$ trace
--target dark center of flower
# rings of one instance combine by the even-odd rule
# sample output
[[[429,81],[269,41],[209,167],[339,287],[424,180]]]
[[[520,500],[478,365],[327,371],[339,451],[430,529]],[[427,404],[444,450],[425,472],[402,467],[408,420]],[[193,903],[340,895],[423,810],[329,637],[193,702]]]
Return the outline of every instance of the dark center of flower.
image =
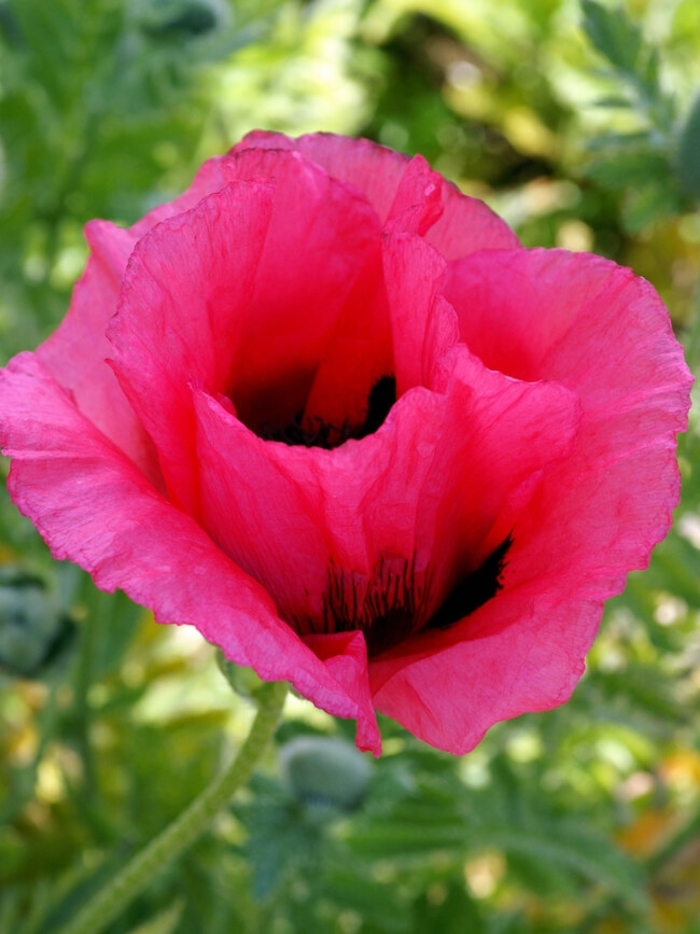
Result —
[[[506,561],[506,556],[512,544],[512,539],[510,533],[506,538],[485,560],[480,567],[459,580],[438,610],[427,622],[425,629],[448,629],[464,617],[469,615],[491,599],[502,589],[501,577]]]
[[[349,439],[359,440],[377,431],[385,420],[391,408],[396,403],[396,379],[392,376],[383,376],[374,384],[369,393],[367,404],[367,411],[363,424],[354,425],[347,421],[339,425],[329,424],[318,418],[306,416],[304,409],[297,412],[289,423],[281,425],[274,425],[264,422],[256,429],[256,433],[265,440],[279,441],[291,445],[302,445],[306,447],[319,447],[329,450],[339,446]]]
[[[404,559],[381,559],[370,582],[344,570],[332,567],[329,572],[329,584],[324,597],[321,631],[327,633],[360,630],[364,632],[370,658],[399,644],[416,631],[447,630],[493,598],[502,588],[501,578],[512,539],[510,535],[484,560],[480,567],[460,578],[437,610],[421,625],[421,610],[427,596],[425,589],[419,582],[413,565]],[[318,623],[309,619],[305,631],[319,632]]]

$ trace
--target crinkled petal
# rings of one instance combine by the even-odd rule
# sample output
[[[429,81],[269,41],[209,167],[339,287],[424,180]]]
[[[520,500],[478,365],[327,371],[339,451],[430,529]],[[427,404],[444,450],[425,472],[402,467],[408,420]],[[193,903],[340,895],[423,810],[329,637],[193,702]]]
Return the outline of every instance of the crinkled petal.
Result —
[[[231,348],[235,349],[246,321],[245,311],[253,297],[257,272],[271,214],[271,187],[263,184],[235,183],[209,197],[189,212],[163,221],[141,239],[132,254],[122,287],[119,311],[110,324],[108,334],[112,347],[113,366],[125,394],[157,448],[170,497],[193,515],[197,513],[196,488],[197,466],[194,450],[194,424],[188,382],[219,386],[227,381],[232,363]]]
[[[378,232],[376,217],[367,203],[294,154],[274,153],[278,176],[286,172],[285,183],[274,186],[257,182],[236,182],[203,200],[192,212],[162,222],[140,241],[132,256],[123,286],[120,306],[109,332],[114,348],[115,369],[134,409],[156,443],[171,497],[194,515],[198,509],[195,492],[198,467],[194,453],[194,428],[189,384],[230,395],[242,420],[258,427],[288,421],[304,403],[320,361],[347,300],[359,278],[375,268]]]
[[[361,441],[350,441],[331,451],[264,441],[247,429],[220,401],[202,392],[194,392],[198,423],[197,454],[201,472],[202,522],[224,550],[272,593],[286,618],[303,631],[324,631],[323,599],[333,581],[334,567],[356,574],[357,586],[367,588],[381,554],[409,560],[423,546],[415,539],[418,511],[428,505],[420,495],[423,477],[431,470],[435,447],[444,429],[444,403],[438,395],[418,388],[398,402],[379,431]],[[332,631],[333,620],[326,620],[326,631]],[[422,564],[429,560],[426,547]]]
[[[602,605],[542,590],[532,595],[505,591],[478,610],[452,634],[455,641],[446,647],[443,633],[426,634],[412,664],[399,668],[391,657],[375,659],[370,669],[375,708],[400,722],[415,735],[434,746],[459,756],[473,749],[493,724],[525,713],[547,710],[567,701],[584,670],[583,660],[598,627]]]
[[[659,298],[648,284],[603,259],[521,250],[517,254],[479,254],[456,266],[445,292],[458,315],[462,337],[485,362],[526,379],[534,375],[558,382],[577,395],[582,415],[572,455],[548,466],[512,529],[513,544],[502,576],[503,592],[447,632],[426,634],[404,653],[375,660],[370,671],[376,707],[400,720],[411,731],[452,752],[464,752],[475,745],[491,723],[523,712],[546,709],[567,699],[583,668],[583,659],[599,626],[603,600],[621,591],[628,571],[646,566],[652,547],[667,533],[680,492],[674,439],[686,426],[691,378]]]
[[[447,265],[443,257],[420,237],[404,233],[385,237],[383,247],[384,280],[388,299],[398,396],[415,386],[433,386],[436,366],[448,349],[459,340],[459,324],[454,310],[441,296],[441,284]]]
[[[38,356],[60,384],[71,390],[80,409],[113,441],[128,454],[152,482],[162,485],[156,452],[148,435],[134,414],[106,360],[113,350],[106,338],[107,325],[117,309],[120,289],[130,255],[139,239],[159,222],[194,208],[202,198],[225,187],[231,180],[230,159],[223,156],[210,159],[201,166],[189,188],[175,200],[157,206],[130,228],[124,229],[106,221],[94,220],[86,225],[85,234],[91,253],[84,273],[74,290],[69,311],[59,327],[37,350]]]
[[[58,329],[37,349],[37,356],[60,384],[71,391],[78,407],[103,433],[127,454],[155,484],[162,483],[156,454],[150,439],[137,419],[106,360],[112,351],[105,334],[109,320],[116,312],[121,281],[137,238],[130,232],[103,221],[92,221],[86,226],[85,233],[91,253],[85,272],[75,287],[69,311]]]
[[[444,178],[432,170],[425,159],[418,155],[413,158],[406,164],[393,202],[385,224],[385,231],[396,233],[411,233],[422,236],[433,227],[443,212],[443,190],[446,186]]]
[[[547,472],[570,457],[579,443],[581,412],[576,394],[558,383],[518,381],[487,368],[462,345],[457,345],[450,354],[450,371],[445,393],[444,431],[436,445],[433,464],[419,495],[439,504],[435,513],[420,511],[415,538],[422,543],[429,543],[435,593],[441,603],[456,579],[478,569],[497,547],[517,534],[518,521]]]
[[[446,181],[443,191],[443,211],[441,216],[425,236],[426,241],[439,251],[446,259],[451,261],[464,257],[481,250],[513,249],[519,247],[518,238],[508,225],[479,199],[465,195],[455,186]]]
[[[347,182],[363,193],[377,213],[381,222],[385,222],[391,209],[403,173],[409,161],[408,157],[364,139],[349,139],[332,134],[320,133],[303,136],[295,140],[281,134],[257,130],[247,134],[233,149],[232,154],[247,149],[278,149],[299,151],[304,158],[319,164],[331,177]]]
[[[192,624],[236,663],[251,666],[266,680],[289,680],[299,692],[333,715],[358,718],[358,740],[363,747],[379,753],[380,739],[369,697],[361,638],[324,646],[317,657],[277,615],[275,605],[265,590],[234,564],[192,519],[168,503],[123,454],[82,415],[65,392],[31,353],[17,356],[0,375],[3,451],[14,459],[9,484],[15,503],[36,525],[57,558],[75,561],[92,574],[97,585],[108,592],[121,587],[132,599],[152,609],[160,622]]]
[[[301,631],[331,630],[337,621],[324,615],[324,601],[336,583],[333,568],[354,574],[353,599],[360,601],[385,558],[401,559],[417,579],[431,569],[423,588],[424,607],[416,626],[438,607],[456,577],[473,571],[506,536],[531,492],[531,479],[549,463],[570,453],[580,417],[574,395],[556,384],[522,383],[486,369],[462,347],[453,363],[449,386],[440,394],[416,388],[401,398],[376,434],[330,451],[266,442],[255,436],[218,400],[199,391],[195,396],[198,424],[197,454],[201,473],[202,521],[212,536],[230,556],[273,594],[285,617]],[[461,430],[452,430],[457,419]]]
[[[467,196],[437,173],[432,171],[421,156],[413,159],[365,139],[349,139],[331,134],[319,133],[307,135],[294,140],[277,133],[253,130],[231,151],[235,153],[248,148],[293,149],[322,167],[333,177],[351,184],[365,195],[376,211],[383,225],[389,223],[394,234],[402,231],[424,233],[427,240],[450,261],[482,249],[509,249],[519,246],[517,238],[507,224],[478,199]],[[404,226],[397,222],[403,214]]]
[[[527,378],[536,371],[540,378],[557,381],[577,394],[583,413],[577,452],[547,478],[531,507],[523,535],[529,541],[530,575],[551,574],[557,567],[577,566],[583,591],[603,599],[620,590],[626,571],[646,566],[651,548],[667,533],[680,490],[675,454],[677,433],[686,429],[691,377],[669,323],[668,315],[656,292],[642,279],[602,258],[558,251],[524,251],[508,254],[482,254],[456,266],[454,286],[446,290],[458,314],[463,339],[488,364]],[[501,335],[499,347],[488,334],[489,326]],[[503,288],[503,269],[514,288]],[[536,314],[541,335],[532,327]]]
[[[333,634],[307,635],[303,641],[324,664],[326,671],[341,685],[346,689],[349,696],[355,701],[360,712],[357,721],[356,743],[360,749],[373,752],[377,756],[381,750],[381,740],[374,712],[374,707],[369,685],[367,665],[367,650],[364,636],[359,631],[352,631]]]

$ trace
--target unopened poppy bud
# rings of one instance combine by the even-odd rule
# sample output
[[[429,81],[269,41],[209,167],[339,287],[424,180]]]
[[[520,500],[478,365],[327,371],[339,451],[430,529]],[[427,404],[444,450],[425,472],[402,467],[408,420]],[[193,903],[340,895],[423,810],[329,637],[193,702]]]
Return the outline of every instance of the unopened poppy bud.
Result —
[[[23,677],[34,676],[38,674],[55,659],[72,636],[74,625],[60,610],[47,591],[45,583],[39,578],[15,567],[0,568],[0,668],[11,674]]]
[[[228,660],[220,648],[216,654],[217,665],[222,674],[233,690],[239,695],[247,699],[255,699],[258,692],[264,683],[252,668],[238,665]]]
[[[292,740],[281,749],[279,760],[282,780],[296,800],[310,807],[349,812],[356,809],[363,800],[367,790],[371,773],[370,763],[353,745],[341,739],[317,736],[304,736]]]
[[[213,0],[152,0],[142,17],[142,29],[149,35],[157,38],[178,35],[186,37],[196,37],[211,31],[218,25],[221,11]]]

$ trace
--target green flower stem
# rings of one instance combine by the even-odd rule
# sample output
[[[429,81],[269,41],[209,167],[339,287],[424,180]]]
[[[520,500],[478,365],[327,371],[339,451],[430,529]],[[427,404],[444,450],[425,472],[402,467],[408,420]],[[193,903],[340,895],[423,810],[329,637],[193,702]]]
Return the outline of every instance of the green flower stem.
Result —
[[[207,828],[215,816],[229,802],[236,791],[247,782],[273,734],[278,723],[287,693],[286,682],[266,684],[258,691],[259,709],[247,739],[232,762],[190,805],[180,816],[154,839],[125,866],[123,870],[84,907],[75,918],[61,929],[59,934],[100,934],[149,884],[157,872],[180,856]]]

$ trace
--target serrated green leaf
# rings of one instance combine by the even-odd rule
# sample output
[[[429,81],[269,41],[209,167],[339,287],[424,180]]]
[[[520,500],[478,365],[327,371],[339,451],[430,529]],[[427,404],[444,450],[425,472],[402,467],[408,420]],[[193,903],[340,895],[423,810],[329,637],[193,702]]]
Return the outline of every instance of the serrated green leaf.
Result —
[[[551,826],[550,835],[543,830],[520,829],[516,830],[490,829],[484,828],[482,834],[484,847],[494,847],[505,853],[515,853],[572,870],[590,881],[600,885],[621,899],[635,912],[644,913],[648,910],[648,901],[644,891],[642,874],[638,866],[604,837],[584,834],[578,825],[562,824]]]
[[[233,809],[246,828],[249,835],[243,849],[253,871],[253,896],[260,901],[265,900],[281,886],[282,882],[296,873],[313,877],[322,863],[327,841],[323,826],[307,818],[304,810],[284,796],[276,785],[272,784],[260,793],[253,802],[246,805],[236,805]]]
[[[583,20],[584,31],[595,48],[602,55],[616,68],[629,74],[634,74],[642,46],[642,37],[640,28],[629,18],[621,7],[609,8],[593,0],[582,0]]]
[[[411,858],[436,850],[466,850],[469,840],[469,830],[461,823],[457,824],[448,816],[438,822],[418,823],[389,820],[385,822],[353,830],[348,842],[352,849],[361,856],[376,858],[403,856]]]
[[[671,170],[669,162],[665,155],[656,151],[633,149],[629,151],[618,151],[597,158],[584,170],[587,176],[600,184],[613,189],[622,190],[635,185],[647,185],[652,182],[666,183]]]
[[[610,63],[612,71],[607,77],[631,95],[629,99],[615,94],[615,105],[633,109],[644,123],[648,123],[667,139],[671,130],[675,116],[675,100],[664,93],[660,85],[660,70],[658,49],[645,45],[640,27],[621,6],[607,7],[594,0],[582,0],[584,30],[595,49]]]
[[[330,871],[327,881],[323,888],[323,895],[329,898],[341,908],[357,912],[365,921],[375,924],[388,934],[405,930],[409,920],[407,907],[400,898],[395,885],[383,884],[371,878],[361,863],[354,864],[346,862],[346,866],[342,869],[335,867]]]

